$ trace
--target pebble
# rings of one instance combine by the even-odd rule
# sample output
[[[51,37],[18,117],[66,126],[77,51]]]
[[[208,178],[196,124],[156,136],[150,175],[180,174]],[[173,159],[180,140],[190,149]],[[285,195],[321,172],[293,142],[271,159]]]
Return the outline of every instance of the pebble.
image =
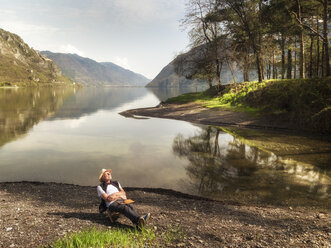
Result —
[[[6,228],[6,230],[7,232],[12,230],[14,228],[11,227],[10,227]]]

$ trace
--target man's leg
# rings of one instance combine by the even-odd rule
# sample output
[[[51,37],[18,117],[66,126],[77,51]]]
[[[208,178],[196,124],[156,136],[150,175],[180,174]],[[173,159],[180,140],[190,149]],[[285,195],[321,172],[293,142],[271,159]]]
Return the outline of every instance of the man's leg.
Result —
[[[137,213],[133,207],[133,206],[125,204],[120,204],[116,202],[114,202],[108,207],[109,211],[114,212],[119,212],[131,220],[134,224],[138,224],[139,219],[140,217],[138,213]]]

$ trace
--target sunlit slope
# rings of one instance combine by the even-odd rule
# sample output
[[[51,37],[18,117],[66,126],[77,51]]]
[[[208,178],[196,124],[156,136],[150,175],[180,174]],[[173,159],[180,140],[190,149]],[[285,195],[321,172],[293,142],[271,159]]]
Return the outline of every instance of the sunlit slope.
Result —
[[[25,86],[47,84],[61,84],[72,83],[70,79],[62,75],[61,71],[53,61],[43,56],[38,52],[31,48],[17,35],[4,30],[0,28],[0,86],[7,86],[14,85]]]

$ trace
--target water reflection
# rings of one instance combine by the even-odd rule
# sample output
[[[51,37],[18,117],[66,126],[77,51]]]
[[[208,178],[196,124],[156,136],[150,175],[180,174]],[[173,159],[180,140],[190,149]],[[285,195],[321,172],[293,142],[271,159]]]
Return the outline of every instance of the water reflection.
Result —
[[[128,87],[124,88],[110,87],[92,87],[88,88],[85,88],[76,94],[71,96],[63,105],[59,111],[51,119],[67,119],[78,118],[85,115],[90,115],[100,110],[111,110],[119,107],[125,104],[136,100],[145,97],[148,92],[143,88],[132,88]]]
[[[311,164],[299,162],[288,157],[284,158],[273,153],[261,150],[254,146],[249,146],[241,139],[235,137],[223,132],[219,129],[209,127],[205,127],[197,134],[190,137],[186,137],[179,135],[174,139],[173,146],[173,150],[176,155],[182,158],[186,158],[189,162],[186,168],[187,174],[190,179],[188,183],[193,191],[201,195],[238,200],[243,200],[254,201],[266,203],[273,203],[295,205],[304,205],[312,201],[317,205],[327,206],[329,201],[331,181],[327,170],[319,168]]]
[[[66,98],[74,93],[75,89],[70,87],[66,88],[30,88],[26,89],[14,88],[8,88],[0,89],[0,147],[4,145],[4,144],[24,135],[36,124],[47,117],[52,116],[61,106]]]
[[[200,92],[208,88],[209,87],[205,86],[207,87],[201,86],[197,87],[193,87],[175,88],[164,88],[152,87],[146,88],[150,91],[157,96],[160,101],[164,101],[169,98],[172,97],[174,97],[185,93],[196,92]]]
[[[66,100],[61,108],[49,119],[76,119],[86,115],[90,115],[101,110],[108,110],[110,111],[123,106],[129,103],[136,102],[146,97],[151,92],[158,98],[151,101],[151,105],[147,105],[144,107],[156,105],[159,101],[163,101],[171,97],[177,96],[177,95],[189,92],[194,92],[202,88],[193,88],[152,88],[134,87],[136,88],[126,87],[122,88],[118,87],[89,87],[81,90],[76,94],[72,95]],[[140,105],[134,105],[135,109]]]

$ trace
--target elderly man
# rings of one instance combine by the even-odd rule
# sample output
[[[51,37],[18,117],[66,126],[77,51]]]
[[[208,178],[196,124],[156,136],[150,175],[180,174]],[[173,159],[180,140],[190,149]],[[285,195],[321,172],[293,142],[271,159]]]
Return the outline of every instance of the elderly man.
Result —
[[[112,181],[112,169],[102,169],[98,179],[101,183],[97,188],[98,196],[102,198],[105,202],[105,206],[107,211],[111,212],[117,212],[122,214],[131,220],[133,224],[137,227],[142,228],[147,222],[150,216],[150,212],[142,216],[139,215],[131,204],[133,201],[127,199],[126,194],[124,190],[121,186],[120,183],[116,181]]]

